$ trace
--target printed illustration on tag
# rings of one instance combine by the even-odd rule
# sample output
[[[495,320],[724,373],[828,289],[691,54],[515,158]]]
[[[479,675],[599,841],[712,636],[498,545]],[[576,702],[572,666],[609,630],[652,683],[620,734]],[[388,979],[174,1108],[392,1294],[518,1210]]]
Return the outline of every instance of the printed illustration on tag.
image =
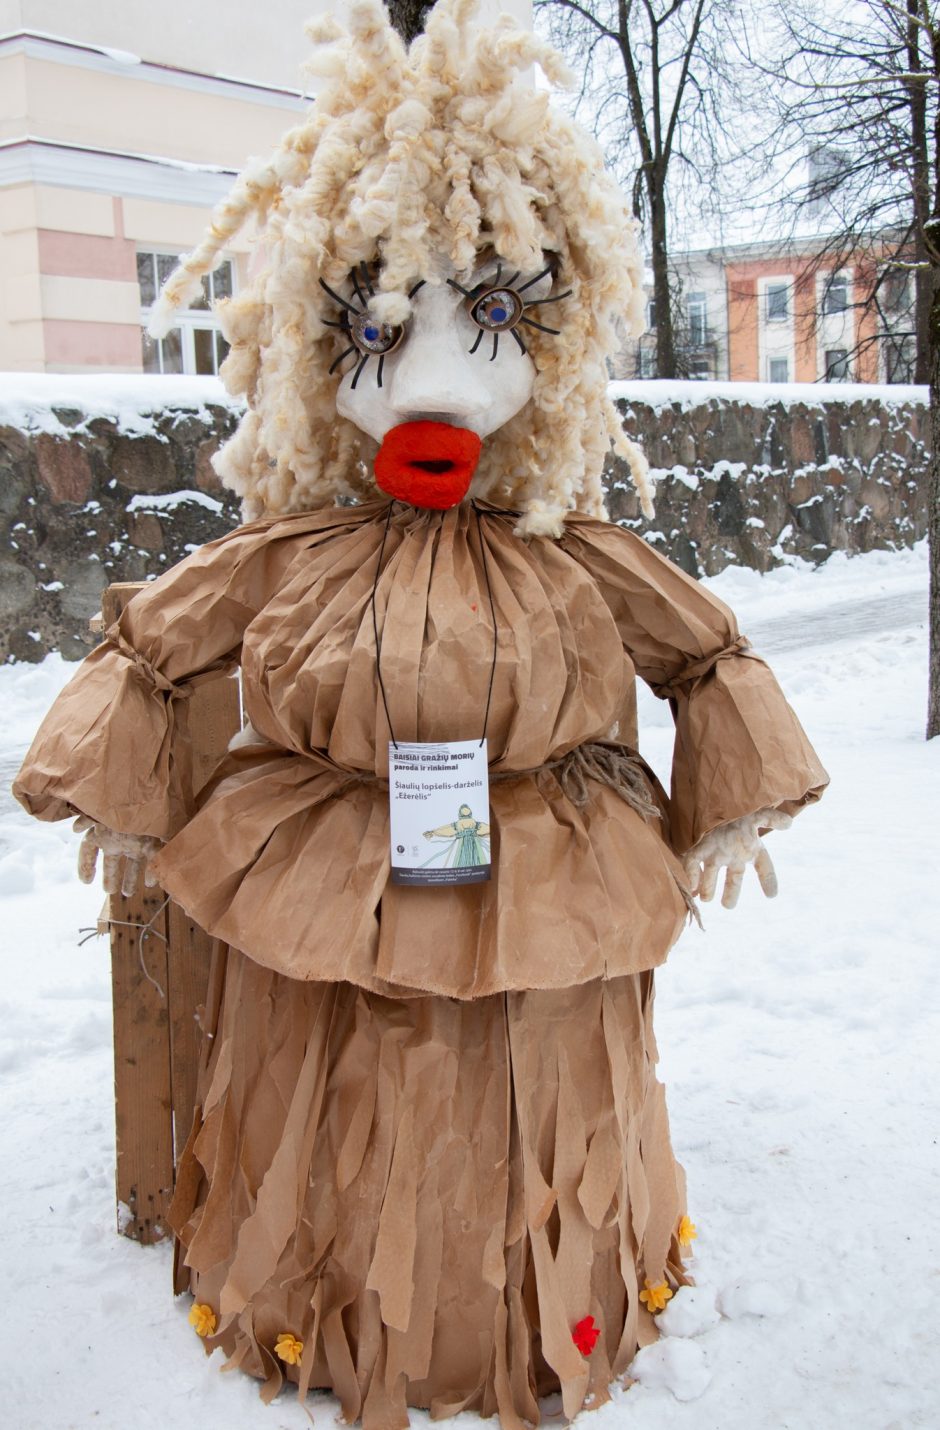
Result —
[[[407,885],[448,885],[486,881],[490,878],[491,866],[487,752],[486,743],[477,740],[445,743],[389,744],[389,773],[391,868],[392,883]]]

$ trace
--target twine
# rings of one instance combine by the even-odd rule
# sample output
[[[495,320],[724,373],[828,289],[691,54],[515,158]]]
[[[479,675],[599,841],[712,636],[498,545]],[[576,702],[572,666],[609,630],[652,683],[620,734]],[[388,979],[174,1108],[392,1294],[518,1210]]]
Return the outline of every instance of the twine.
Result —
[[[146,979],[154,988],[162,1000],[166,1001],[166,993],[162,986],[151,974],[146,965],[144,950],[144,940],[150,935],[156,936],[168,946],[168,939],[153,926],[156,919],[164,912],[171,900],[168,895],[146,923],[114,919],[107,919],[108,930],[114,927],[124,927],[140,930],[138,941],[138,958],[141,971]],[[104,931],[97,929],[91,930],[80,929],[79,932],[86,935],[79,942],[79,946]]]

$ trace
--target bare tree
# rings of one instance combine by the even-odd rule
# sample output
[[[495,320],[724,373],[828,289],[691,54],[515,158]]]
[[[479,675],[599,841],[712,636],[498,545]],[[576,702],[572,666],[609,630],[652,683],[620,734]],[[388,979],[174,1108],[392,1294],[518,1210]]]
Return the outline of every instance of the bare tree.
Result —
[[[848,7],[817,0],[774,0],[777,28],[772,63],[762,60],[753,41],[749,55],[769,80],[768,93],[775,105],[776,155],[786,164],[785,186],[797,211],[811,214],[828,236],[816,259],[854,263],[867,277],[856,302],[874,319],[861,343],[910,338],[916,354],[915,380],[929,383],[931,454],[928,477],[928,526],[931,556],[930,657],[927,739],[940,735],[940,5],[934,0],[858,0]],[[907,278],[914,286],[909,329],[888,322],[894,294]],[[806,156],[830,155],[830,163],[806,165]],[[767,48],[765,30],[756,43]]]
[[[681,366],[674,282],[670,270],[670,217],[675,217],[678,191],[683,181],[697,187],[700,207],[723,160],[722,141],[726,135],[721,105],[728,94],[727,60],[732,50],[728,28],[738,7],[734,0],[534,0],[536,16],[582,78],[580,102],[609,160],[631,192],[634,215],[644,223],[648,235],[655,311],[656,371],[660,378],[677,377]]]

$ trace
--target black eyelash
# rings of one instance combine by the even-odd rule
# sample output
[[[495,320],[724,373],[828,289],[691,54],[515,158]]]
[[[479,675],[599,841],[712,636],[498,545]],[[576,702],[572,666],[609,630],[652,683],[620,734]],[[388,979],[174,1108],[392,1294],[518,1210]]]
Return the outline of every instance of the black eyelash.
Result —
[[[361,315],[365,310],[357,308],[337,293],[320,277],[319,284],[330,297],[344,309],[357,315]]]
[[[347,356],[356,350],[355,345],[351,345],[338,357],[334,361],[327,372],[331,375]]]
[[[573,290],[567,290],[560,294],[547,297],[542,299],[530,300],[524,304],[524,308],[528,308],[561,301],[571,295]]]
[[[552,328],[528,318],[523,314],[518,321],[548,334],[555,335],[560,335],[560,330]]]
[[[534,285],[548,274],[553,272],[554,264],[549,263],[543,270],[525,284],[521,286],[518,292],[523,292],[530,287]]]
[[[494,331],[493,336],[493,348],[490,360],[490,362],[494,361],[497,355],[499,338],[500,335],[498,331]]]
[[[359,308],[343,298],[320,277],[319,284],[330,297],[344,309],[340,320],[321,319],[324,326],[333,327],[350,334],[350,327],[347,312],[360,317],[367,311],[367,303],[359,285],[360,276],[370,296],[375,296],[367,264],[364,262],[350,274],[354,293],[363,307]],[[331,376],[351,353],[360,353],[354,342],[338,356],[329,367],[328,372]],[[361,354],[351,384],[351,391],[356,389],[359,379],[369,360],[375,354]],[[382,389],[385,354],[378,354],[377,386]],[[423,285],[420,281],[411,292],[409,297]]]
[[[351,390],[355,390],[361,375],[369,360],[370,354],[363,354],[360,360],[353,377],[351,385]]]

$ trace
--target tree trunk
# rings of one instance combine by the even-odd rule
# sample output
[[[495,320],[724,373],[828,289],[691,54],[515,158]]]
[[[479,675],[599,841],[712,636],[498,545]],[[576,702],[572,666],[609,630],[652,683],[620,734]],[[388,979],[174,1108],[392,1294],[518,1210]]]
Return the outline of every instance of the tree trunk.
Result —
[[[648,187],[651,231],[651,263],[653,275],[653,293],[656,316],[656,376],[661,379],[672,379],[677,377],[674,327],[669,276],[667,226],[664,188],[655,174]]]
[[[436,0],[385,0],[392,25],[407,45],[423,32],[426,20]]]
[[[930,349],[930,451],[927,488],[930,579],[929,610],[929,652],[928,707],[926,736],[928,740],[940,735],[940,269],[933,267],[930,271],[933,287],[929,329]]]
[[[919,80],[909,80],[906,85],[911,131],[912,195],[914,210],[914,260],[919,264],[927,260],[925,230],[932,211],[926,84]],[[915,273],[915,383],[928,384],[934,381],[932,328],[934,295],[934,271],[917,269]],[[910,17],[907,27],[907,62],[909,71],[914,74],[922,71],[920,48],[921,36],[919,10],[920,0],[906,0],[906,9]]]

